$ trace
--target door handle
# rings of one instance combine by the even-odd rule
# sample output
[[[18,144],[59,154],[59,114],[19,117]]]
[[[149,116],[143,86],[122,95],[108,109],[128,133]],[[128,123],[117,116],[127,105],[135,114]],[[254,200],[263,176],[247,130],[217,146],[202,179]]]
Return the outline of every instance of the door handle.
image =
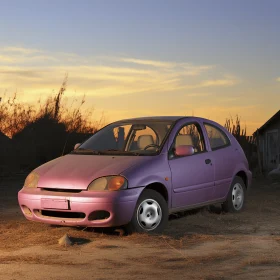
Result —
[[[210,164],[211,162],[211,160],[210,159],[206,159],[205,162],[206,164]]]

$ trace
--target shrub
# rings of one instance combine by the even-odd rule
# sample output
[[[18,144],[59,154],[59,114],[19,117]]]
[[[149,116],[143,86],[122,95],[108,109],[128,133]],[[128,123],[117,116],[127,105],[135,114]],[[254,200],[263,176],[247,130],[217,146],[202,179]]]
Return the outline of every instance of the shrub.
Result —
[[[47,161],[60,156],[71,151],[75,143],[83,141],[104,125],[104,118],[103,114],[97,122],[92,119],[93,110],[81,110],[86,100],[84,95],[80,101],[75,98],[70,107],[64,97],[67,85],[67,74],[58,92],[55,96],[50,96],[42,103],[40,98],[35,105],[27,104],[18,101],[16,92],[12,97],[8,97],[5,93],[0,103],[0,130],[6,135],[11,138],[16,152],[16,160],[19,164],[21,168],[33,168]]]
[[[256,140],[253,136],[247,136],[246,133],[246,125],[242,130],[241,127],[241,120],[240,118],[237,114],[236,117],[235,122],[231,116],[230,119],[226,119],[225,125],[224,126],[237,140],[243,149],[249,163],[250,168],[253,169],[257,167],[258,163],[257,153]]]

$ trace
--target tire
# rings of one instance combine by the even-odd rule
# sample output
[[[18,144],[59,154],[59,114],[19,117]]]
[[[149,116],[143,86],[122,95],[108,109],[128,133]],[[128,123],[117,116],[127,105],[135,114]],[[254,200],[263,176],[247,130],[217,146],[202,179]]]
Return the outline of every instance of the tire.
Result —
[[[132,219],[129,224],[125,227],[127,232],[130,233],[136,232],[141,233],[149,233],[158,234],[162,232],[167,225],[168,221],[168,208],[167,203],[161,194],[153,190],[147,189],[142,192],[137,202]]]
[[[229,212],[234,213],[240,212],[244,209],[244,205],[246,200],[246,187],[244,182],[241,177],[236,176],[233,181],[230,188],[226,201],[222,204],[222,208],[225,212]]]

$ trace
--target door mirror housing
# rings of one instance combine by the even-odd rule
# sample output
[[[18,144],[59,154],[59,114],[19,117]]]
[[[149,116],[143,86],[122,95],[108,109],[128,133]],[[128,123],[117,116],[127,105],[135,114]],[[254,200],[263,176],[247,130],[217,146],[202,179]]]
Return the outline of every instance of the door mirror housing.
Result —
[[[82,144],[81,143],[77,143],[76,145],[75,143],[74,150],[78,148],[80,148],[78,147]]]
[[[191,145],[180,145],[175,148],[175,155],[178,156],[189,156],[194,154],[194,147]]]

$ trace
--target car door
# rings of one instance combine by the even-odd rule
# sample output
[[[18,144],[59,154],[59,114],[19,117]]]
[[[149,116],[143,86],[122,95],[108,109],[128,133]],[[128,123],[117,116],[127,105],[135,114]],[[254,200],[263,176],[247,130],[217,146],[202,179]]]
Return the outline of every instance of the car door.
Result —
[[[214,165],[214,169],[215,183],[213,196],[214,200],[218,200],[223,198],[227,195],[234,173],[237,158],[238,154],[235,148],[231,143],[225,132],[220,128],[214,124],[205,122],[203,123],[210,146],[211,151],[209,152],[213,161]]]
[[[179,126],[171,139],[172,143],[169,150],[169,164],[172,176],[172,208],[184,208],[193,205],[201,204],[206,202],[212,200],[214,181],[214,168],[211,157],[206,148],[202,131],[200,125],[196,122],[188,123],[184,123]],[[175,155],[174,148],[180,145],[192,145],[195,151],[193,155],[179,157]]]

